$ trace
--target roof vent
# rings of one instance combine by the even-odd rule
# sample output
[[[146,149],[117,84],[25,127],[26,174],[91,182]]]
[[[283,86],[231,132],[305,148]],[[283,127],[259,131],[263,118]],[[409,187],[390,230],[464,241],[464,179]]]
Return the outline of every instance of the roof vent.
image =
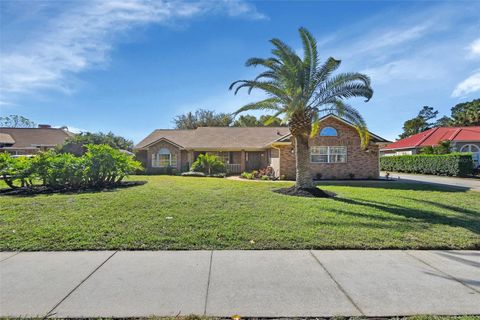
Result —
[[[47,124],[40,124],[39,123],[38,128],[51,128],[51,125]]]

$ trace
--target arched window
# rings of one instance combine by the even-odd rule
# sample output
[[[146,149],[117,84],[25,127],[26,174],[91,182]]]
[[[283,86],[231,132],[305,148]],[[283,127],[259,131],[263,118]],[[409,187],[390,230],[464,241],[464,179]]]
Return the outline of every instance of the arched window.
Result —
[[[477,146],[473,144],[466,144],[468,145],[464,145],[461,149],[460,152],[467,152],[476,153],[480,152],[480,148]]]
[[[152,154],[152,167],[176,167],[177,163],[177,155],[174,153],[172,154],[169,149],[165,148],[161,148],[158,152],[159,153]]]
[[[335,128],[331,127],[324,127],[320,132],[320,136],[338,136],[337,130]]]

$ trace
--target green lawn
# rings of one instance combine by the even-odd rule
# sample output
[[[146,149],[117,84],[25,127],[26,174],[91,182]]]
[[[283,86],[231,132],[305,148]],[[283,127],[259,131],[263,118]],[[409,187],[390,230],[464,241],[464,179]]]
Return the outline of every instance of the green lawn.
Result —
[[[270,182],[234,181],[223,179],[162,176],[132,176],[131,180],[148,180],[146,185],[97,193],[41,195],[32,197],[0,196],[0,250],[67,250],[90,249],[312,249],[349,248],[361,249],[400,248],[429,248],[480,249],[480,192],[392,182],[345,182],[327,183],[321,187],[339,194],[336,199],[321,199],[292,197],[270,192],[275,188],[290,186],[289,182]]]

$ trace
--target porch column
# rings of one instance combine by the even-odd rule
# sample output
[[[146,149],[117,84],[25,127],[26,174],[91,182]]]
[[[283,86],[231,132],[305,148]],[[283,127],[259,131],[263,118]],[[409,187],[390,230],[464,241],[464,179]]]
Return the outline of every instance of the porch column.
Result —
[[[243,172],[246,170],[246,154],[244,150],[241,151],[240,167],[240,171]]]

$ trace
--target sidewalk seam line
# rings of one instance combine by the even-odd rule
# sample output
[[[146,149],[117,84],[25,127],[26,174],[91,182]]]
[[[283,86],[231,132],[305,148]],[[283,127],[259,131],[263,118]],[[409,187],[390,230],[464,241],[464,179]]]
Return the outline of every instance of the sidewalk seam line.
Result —
[[[1,260],[0,261],[1,262],[5,261],[19,254],[21,251],[18,251],[16,252],[12,255],[5,258]]]
[[[453,276],[446,272],[445,272],[438,268],[432,265],[418,257],[417,257],[409,252],[407,251],[405,251],[406,254],[411,257],[420,262],[437,271],[445,275],[452,280],[456,281],[457,282],[471,290],[476,291],[474,292],[480,293],[480,291],[470,286],[459,279]]]
[[[208,275],[206,292],[204,308],[204,315],[206,315],[207,309],[208,298],[210,283],[212,266],[213,254],[214,250],[211,250],[209,267],[209,271]]]
[[[346,297],[355,308],[360,312],[361,316],[365,316],[364,312],[363,312],[346,291],[321,262],[317,256],[311,251],[313,250],[309,250],[309,251],[311,255],[317,262],[332,280],[337,286],[339,289]]]
[[[53,311],[62,303],[75,291],[85,282],[95,273],[119,251],[114,251],[108,258],[99,265],[90,273],[78,284],[63,298],[45,315],[44,319],[54,315]]]

